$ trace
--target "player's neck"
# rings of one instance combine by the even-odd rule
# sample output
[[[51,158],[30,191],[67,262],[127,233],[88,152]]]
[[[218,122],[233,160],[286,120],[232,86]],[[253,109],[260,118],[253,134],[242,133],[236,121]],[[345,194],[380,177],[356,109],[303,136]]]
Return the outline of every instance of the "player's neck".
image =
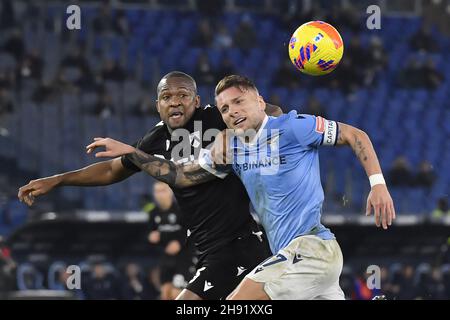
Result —
[[[263,118],[257,125],[255,128],[256,136],[263,125],[265,118]]]
[[[166,126],[168,131],[171,136],[173,132],[177,129],[187,129],[189,132],[189,124],[190,124],[192,120],[191,121],[192,117],[191,119],[187,121],[184,125],[174,129],[175,128],[171,128],[167,123]]]
[[[268,116],[266,114],[262,120],[257,124],[252,133],[253,134],[245,135],[242,140],[247,144],[252,143],[254,143],[256,139],[257,140],[260,135],[260,129],[262,129],[264,127],[268,120]]]

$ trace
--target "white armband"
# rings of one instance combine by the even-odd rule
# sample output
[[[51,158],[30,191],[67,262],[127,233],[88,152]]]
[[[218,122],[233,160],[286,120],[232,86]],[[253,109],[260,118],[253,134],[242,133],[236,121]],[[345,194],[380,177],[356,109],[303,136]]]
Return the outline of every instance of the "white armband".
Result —
[[[337,141],[338,135],[338,123],[334,121],[324,119],[320,117],[321,118],[315,121],[321,122],[319,121],[323,121],[323,132],[322,145],[327,146],[335,146]]]
[[[381,174],[374,174],[369,177],[370,184],[371,188],[376,185],[381,184],[386,184],[384,179],[383,174],[379,173]]]

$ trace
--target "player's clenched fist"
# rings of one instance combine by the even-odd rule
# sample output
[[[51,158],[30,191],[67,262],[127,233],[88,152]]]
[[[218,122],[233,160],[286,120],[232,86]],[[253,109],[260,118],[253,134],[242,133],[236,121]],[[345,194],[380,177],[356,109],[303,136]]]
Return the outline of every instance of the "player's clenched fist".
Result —
[[[233,159],[232,153],[229,144],[230,137],[234,134],[232,130],[224,130],[216,135],[214,143],[211,149],[211,156],[214,164],[216,165],[231,164]]]

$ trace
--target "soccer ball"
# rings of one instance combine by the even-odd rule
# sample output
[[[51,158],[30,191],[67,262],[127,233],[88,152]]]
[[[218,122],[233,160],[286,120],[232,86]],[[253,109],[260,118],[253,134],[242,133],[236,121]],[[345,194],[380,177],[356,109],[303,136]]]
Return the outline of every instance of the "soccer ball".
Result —
[[[338,31],[331,25],[321,21],[311,21],[300,26],[293,34],[289,43],[289,55],[292,63],[302,72],[306,74],[315,76],[327,74],[334,70],[340,61],[343,55],[344,48],[342,39]]]

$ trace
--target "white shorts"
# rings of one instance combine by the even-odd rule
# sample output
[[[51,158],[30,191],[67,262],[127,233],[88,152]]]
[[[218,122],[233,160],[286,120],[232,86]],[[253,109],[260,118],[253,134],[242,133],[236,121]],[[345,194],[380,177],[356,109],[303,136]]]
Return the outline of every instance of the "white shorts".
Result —
[[[264,290],[272,300],[306,300],[315,299],[344,300],[344,295],[339,285],[339,277],[341,273],[343,264],[343,259],[341,250],[336,240],[325,240],[313,235],[307,235],[298,237],[291,241],[286,247],[282,249],[275,255],[261,263],[246,276],[254,281],[264,283]]]

